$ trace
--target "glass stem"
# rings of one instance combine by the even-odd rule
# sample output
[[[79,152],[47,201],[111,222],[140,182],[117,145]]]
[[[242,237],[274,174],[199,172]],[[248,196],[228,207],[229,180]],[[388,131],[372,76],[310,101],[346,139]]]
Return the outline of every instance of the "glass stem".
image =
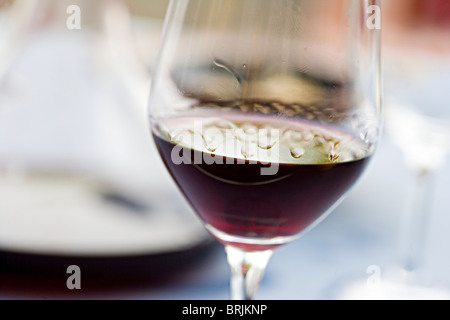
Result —
[[[231,280],[230,284],[231,290],[231,300],[252,300],[257,290],[262,277],[273,252],[272,250],[258,251],[246,251],[230,246],[225,246],[225,250],[227,255],[227,259],[231,269]]]
[[[412,186],[413,190],[411,194],[411,198],[405,212],[404,219],[402,224],[403,228],[400,251],[401,267],[406,273],[406,281],[418,284],[425,281],[423,267],[424,256],[426,249],[428,227],[430,219],[433,190],[434,175],[432,171],[423,170],[415,172],[414,182]]]

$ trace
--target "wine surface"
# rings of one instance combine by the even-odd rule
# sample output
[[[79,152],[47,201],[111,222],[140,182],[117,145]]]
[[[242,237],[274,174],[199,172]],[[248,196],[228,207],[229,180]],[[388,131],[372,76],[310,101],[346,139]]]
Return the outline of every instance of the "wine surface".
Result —
[[[153,135],[160,154],[174,179],[190,203],[205,223],[210,232],[221,241],[249,250],[258,250],[283,244],[316,221],[346,193],[363,171],[370,157],[370,150],[360,139],[347,133],[307,120],[293,120],[241,114],[221,116],[202,112],[197,116],[169,118],[159,122]]]

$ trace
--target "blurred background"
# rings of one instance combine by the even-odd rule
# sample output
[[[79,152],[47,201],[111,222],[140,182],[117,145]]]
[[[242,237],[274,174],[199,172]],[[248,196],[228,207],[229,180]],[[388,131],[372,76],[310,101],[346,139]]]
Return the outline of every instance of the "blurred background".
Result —
[[[229,275],[223,250],[205,231],[182,198],[159,159],[147,128],[147,98],[168,0],[0,0],[0,299],[104,298],[119,299],[227,299]],[[376,276],[382,281],[394,265],[411,272],[419,268],[428,275],[420,281],[426,287],[450,290],[450,256],[446,253],[450,237],[448,149],[450,137],[449,111],[450,73],[450,2],[442,0],[382,0],[385,103],[386,130],[371,167],[341,205],[322,223],[299,240],[278,249],[266,272],[256,299],[337,299],[344,286],[359,278],[364,283]],[[67,290],[66,283],[69,265],[78,265],[82,271],[82,290]]]

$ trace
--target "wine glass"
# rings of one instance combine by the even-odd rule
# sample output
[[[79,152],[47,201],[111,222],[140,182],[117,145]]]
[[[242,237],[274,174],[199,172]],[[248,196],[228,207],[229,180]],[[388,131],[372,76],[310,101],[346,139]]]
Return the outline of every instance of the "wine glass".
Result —
[[[343,197],[363,173],[375,151],[380,131],[380,102],[379,1],[326,0],[322,1],[236,0],[172,0],[169,7],[157,66],[153,75],[149,106],[151,132],[164,163],[184,195],[211,234],[224,245],[231,271],[231,299],[252,299],[274,249],[295,239],[322,220]]]

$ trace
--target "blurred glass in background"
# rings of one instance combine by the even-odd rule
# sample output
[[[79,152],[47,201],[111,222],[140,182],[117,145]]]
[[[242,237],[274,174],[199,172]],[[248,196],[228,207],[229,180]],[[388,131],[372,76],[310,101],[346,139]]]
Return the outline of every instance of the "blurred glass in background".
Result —
[[[401,187],[407,191],[398,190],[397,194],[407,196],[403,200],[403,212],[399,212],[400,217],[394,261],[383,273],[383,282],[374,289],[368,287],[365,280],[355,285],[345,298],[370,299],[449,299],[450,293],[444,283],[433,282],[433,277],[427,263],[431,230],[431,223],[436,191],[444,194],[449,191],[435,189],[436,176],[444,169],[450,145],[450,107],[448,103],[450,96],[450,0],[404,0],[382,1],[383,19],[383,67],[385,124],[387,135],[397,146],[403,155],[403,163],[407,170]],[[440,248],[445,250],[445,244]]]
[[[377,175],[381,177],[373,187],[376,191],[373,196],[385,195],[376,203],[365,197],[364,202],[373,207],[366,210],[389,217],[389,222],[379,230],[379,243],[389,240],[387,228],[393,226],[393,237],[384,250],[393,252],[385,268],[375,264],[367,269],[368,277],[356,277],[337,290],[339,299],[369,299],[396,300],[449,299],[450,293],[445,277],[434,278],[432,272],[445,270],[441,262],[447,263],[449,259],[445,255],[447,235],[445,213],[437,217],[436,210],[446,210],[446,203],[438,202],[435,196],[448,195],[448,187],[445,183],[437,184],[439,175],[446,167],[450,145],[450,107],[448,103],[450,96],[450,0],[383,0],[381,4],[382,16],[383,108],[387,143],[383,145]],[[431,238],[433,232],[445,232],[445,238]],[[439,255],[445,256],[440,261],[440,267],[426,259],[436,260]],[[432,224],[433,218],[441,218]]]
[[[202,243],[208,237],[181,198],[173,194],[175,189],[162,167],[148,137],[145,112],[152,65],[152,52],[156,52],[163,13],[166,1],[160,1],[155,12],[153,6],[157,2],[109,0],[18,0],[0,2],[0,193],[0,249],[50,254],[105,255],[142,254],[178,251]]]
[[[384,28],[389,31],[384,36],[385,85],[387,114],[387,127],[390,133],[404,151],[407,164],[419,170],[432,171],[442,165],[450,145],[450,108],[448,104],[450,85],[450,2],[445,0],[433,0],[429,1],[415,0],[411,1],[402,0],[398,1],[385,1],[385,10],[386,14]]]
[[[427,244],[428,230],[433,200],[435,174],[439,173],[447,159],[447,155],[450,148],[450,2],[445,0],[400,0],[396,1],[385,1],[385,23],[384,56],[386,123],[387,132],[403,152],[406,165],[411,169],[413,179],[411,184],[410,197],[406,205],[400,238],[399,262],[408,280],[425,282],[425,274],[421,275]]]

